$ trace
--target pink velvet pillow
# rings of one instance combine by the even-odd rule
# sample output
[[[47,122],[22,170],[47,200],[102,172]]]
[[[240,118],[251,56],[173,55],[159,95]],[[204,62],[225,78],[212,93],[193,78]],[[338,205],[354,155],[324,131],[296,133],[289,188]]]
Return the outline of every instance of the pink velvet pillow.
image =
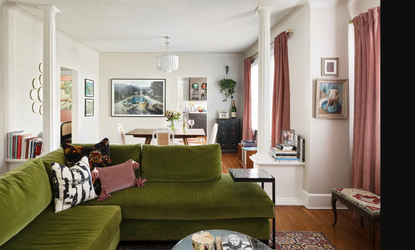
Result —
[[[143,187],[146,180],[141,180],[141,176],[138,180],[135,176],[134,169],[138,169],[139,164],[131,159],[123,163],[117,165],[106,167],[97,167],[95,168],[97,172],[93,172],[92,174],[93,178],[99,178],[101,186],[101,192],[100,196],[98,200],[101,201],[106,199],[110,197],[109,193],[121,190],[129,187],[136,186]]]

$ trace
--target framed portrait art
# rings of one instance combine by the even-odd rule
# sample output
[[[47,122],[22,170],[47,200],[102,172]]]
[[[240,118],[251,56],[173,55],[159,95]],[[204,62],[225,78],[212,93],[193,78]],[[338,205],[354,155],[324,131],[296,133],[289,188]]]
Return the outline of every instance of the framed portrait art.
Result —
[[[321,75],[324,76],[329,76],[336,77],[338,76],[339,62],[339,58],[322,58],[322,62],[321,69],[322,70]]]
[[[85,79],[85,97],[93,97],[94,95],[94,81],[89,79]]]
[[[166,79],[111,79],[111,84],[112,88],[111,95],[112,95],[111,102],[111,115],[114,116],[139,117],[164,117],[166,102]]]
[[[94,115],[94,99],[85,99],[85,117],[92,116]]]
[[[315,117],[321,119],[347,119],[348,115],[348,79],[316,79],[316,94],[315,113]]]

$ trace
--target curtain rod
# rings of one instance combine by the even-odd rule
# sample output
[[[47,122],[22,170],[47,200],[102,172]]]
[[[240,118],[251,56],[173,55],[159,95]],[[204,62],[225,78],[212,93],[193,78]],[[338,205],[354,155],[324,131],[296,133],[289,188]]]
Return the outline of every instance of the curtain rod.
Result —
[[[292,29],[288,29],[287,31],[286,29],[287,35],[288,36],[292,36],[294,32]],[[251,56],[251,58],[255,57],[258,53],[257,51],[255,54]],[[273,40],[270,44],[270,45],[274,44],[274,42]]]

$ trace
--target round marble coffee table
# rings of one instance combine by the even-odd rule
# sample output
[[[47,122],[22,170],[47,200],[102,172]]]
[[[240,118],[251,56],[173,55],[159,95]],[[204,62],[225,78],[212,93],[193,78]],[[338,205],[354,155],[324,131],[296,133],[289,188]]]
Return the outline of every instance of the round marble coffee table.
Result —
[[[221,237],[221,235],[226,235],[235,234],[244,237],[249,240],[252,245],[251,249],[260,250],[273,250],[269,246],[258,240],[242,233],[234,231],[217,229],[213,230],[206,230],[193,233],[187,236],[181,240],[174,246],[172,250],[192,250],[192,239],[191,239],[193,234],[203,232],[208,232],[212,234],[215,238],[215,244],[214,250],[218,250],[216,247],[216,237]],[[251,248],[246,248],[249,249]]]

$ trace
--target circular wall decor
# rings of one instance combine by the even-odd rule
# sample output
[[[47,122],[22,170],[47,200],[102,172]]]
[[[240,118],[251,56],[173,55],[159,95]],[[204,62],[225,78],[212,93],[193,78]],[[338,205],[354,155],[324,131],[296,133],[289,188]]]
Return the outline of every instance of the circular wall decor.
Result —
[[[37,87],[38,89],[41,85],[38,78],[33,78],[32,83],[33,88],[37,89]]]
[[[34,100],[38,98],[38,93],[36,89],[32,89],[30,92],[30,97],[33,101]]]
[[[35,102],[32,104],[32,110],[35,114],[36,113],[39,111],[39,104]]]
[[[40,87],[38,91],[38,98],[40,102],[43,102],[43,87]]]

